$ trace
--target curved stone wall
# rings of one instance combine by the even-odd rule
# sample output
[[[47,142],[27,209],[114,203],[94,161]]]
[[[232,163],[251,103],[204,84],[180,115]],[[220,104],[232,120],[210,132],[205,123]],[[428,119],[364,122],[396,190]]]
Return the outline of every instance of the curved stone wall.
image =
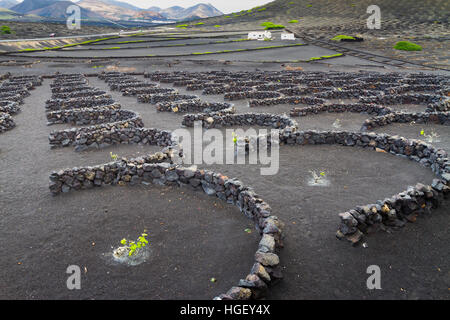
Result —
[[[266,113],[255,113],[233,114],[230,109],[230,113],[216,114],[202,113],[204,114],[188,114],[184,116],[182,123],[184,126],[193,127],[196,121],[202,121],[203,128],[212,128],[232,126],[250,126],[248,125],[266,126],[278,129],[284,129],[288,127],[296,129],[298,125],[296,121],[285,115],[277,115]]]
[[[356,99],[362,104],[390,105],[395,104],[429,104],[427,111],[450,111],[447,96],[450,90],[448,77],[423,74],[417,74],[405,75],[397,73],[391,73],[383,74],[375,72],[363,72],[351,74],[340,72],[267,71],[241,72],[214,71],[205,72],[159,72],[145,73],[144,76],[152,80],[184,87],[189,90],[203,90],[202,94],[224,94],[224,98],[228,100],[249,99],[249,107],[264,106],[271,106],[281,104],[296,104],[321,105],[330,99]]]
[[[0,112],[0,133],[1,133],[5,131],[13,129],[15,127],[15,123],[10,115],[7,113]]]
[[[38,76],[13,76],[7,75],[6,80],[1,83],[0,88],[0,133],[13,129],[16,125],[11,115],[17,114],[20,110],[19,105],[23,103],[23,98],[30,95],[29,91],[40,85],[42,82],[42,78]]]
[[[239,299],[262,298],[266,293],[268,285],[280,278],[279,259],[276,250],[282,247],[283,225],[271,212],[270,206],[257,196],[251,188],[244,187],[240,181],[210,171],[184,167],[168,163],[161,163],[161,161],[170,161],[171,156],[167,153],[160,153],[146,157],[129,160],[125,159],[93,167],[75,168],[53,172],[50,176],[50,191],[55,195],[73,190],[87,189],[107,184],[118,185],[136,184],[144,182],[166,185],[189,186],[238,206],[245,215],[253,220],[262,237],[255,258],[255,263],[249,275],[226,293],[219,295],[216,299]],[[300,145],[313,144],[339,144],[345,146],[356,146],[375,149],[380,148],[393,154],[402,155],[430,166],[438,176],[431,186],[417,184],[398,194],[375,203],[356,207],[339,215],[341,222],[336,235],[340,238],[345,238],[354,243],[359,243],[363,234],[381,224],[399,227],[403,226],[412,216],[426,212],[440,205],[443,197],[450,194],[450,162],[445,153],[421,141],[411,141],[404,138],[372,133],[303,131],[297,132],[280,132],[280,138],[283,143]]]
[[[322,105],[306,107],[299,108],[295,108],[291,109],[290,114],[291,117],[295,117],[306,116],[312,114],[316,114],[326,112],[342,113],[343,112],[364,113],[378,115],[384,115],[393,112],[389,107],[379,105],[371,104],[322,104]]]
[[[377,148],[395,155],[406,157],[432,169],[437,176],[431,185],[424,185],[419,183],[398,194],[386,199],[379,200],[375,203],[356,207],[348,212],[339,214],[341,221],[337,234],[338,238],[345,238],[356,245],[362,239],[363,234],[375,229],[381,224],[397,227],[402,227],[406,221],[414,221],[416,216],[439,206],[443,198],[450,194],[450,161],[447,154],[444,150],[435,148],[431,145],[419,140],[409,140],[402,137],[383,134],[356,132],[330,131],[320,132],[313,130],[309,131],[285,132],[280,133],[280,144],[284,143],[292,145],[337,144],[345,146],[356,146],[373,149]]]
[[[433,112],[411,113],[394,112],[389,114],[371,118],[366,120],[363,125],[361,131],[367,131],[377,127],[385,126],[391,123],[409,123],[414,121],[416,123],[433,123],[443,125],[450,125],[450,112]]]
[[[266,203],[249,187],[244,186],[242,182],[236,179],[231,179],[221,174],[206,170],[200,170],[192,167],[187,168],[161,161],[170,159],[167,153],[157,153],[157,154],[141,158],[111,162],[100,166],[69,169],[51,173],[50,178],[50,191],[55,195],[73,190],[87,189],[107,184],[130,185],[146,182],[163,185],[188,186],[196,190],[200,190],[211,196],[215,196],[220,199],[237,206],[244,215],[253,220],[261,235],[261,239],[254,257],[254,264],[248,276],[224,294],[219,295],[216,299],[256,299],[263,298],[267,292],[268,286],[281,278],[280,261],[276,251],[283,246],[283,231],[284,225],[276,216],[272,215],[270,206]]]
[[[139,115],[135,111],[125,110],[103,91],[88,86],[88,80],[82,74],[56,74],[52,86],[53,95],[60,98],[48,100],[46,105],[48,124],[65,123],[77,125],[90,125],[86,127],[52,131],[49,135],[49,142],[52,148],[74,146],[77,152],[89,148],[101,148],[120,143],[167,144],[164,130],[161,134],[157,129],[141,130],[143,123]],[[61,96],[69,97],[64,100]],[[160,141],[154,137],[161,137]],[[78,85],[73,86],[74,82]]]
[[[270,206],[249,187],[244,186],[239,180],[229,178],[219,173],[195,168],[187,168],[171,163],[174,152],[179,152],[170,131],[143,128],[137,125],[130,128],[116,128],[105,131],[120,134],[117,142],[123,139],[136,139],[132,142],[157,144],[167,148],[156,154],[129,160],[124,159],[93,167],[73,168],[50,173],[50,192],[55,195],[75,190],[87,189],[104,185],[130,185],[146,182],[161,185],[188,186],[235,205],[249,218],[253,220],[261,235],[261,240],[254,257],[255,262],[248,276],[227,292],[220,295],[215,299],[240,299],[263,298],[269,285],[281,278],[278,251],[283,245],[283,224],[272,212]],[[360,242],[364,234],[376,229],[381,225],[400,228],[408,221],[415,221],[415,216],[427,213],[441,204],[442,199],[450,194],[450,163],[446,152],[422,141],[406,139],[402,137],[368,132],[326,131],[297,131],[297,122],[284,115],[246,113],[236,115],[232,106],[217,111],[195,114],[188,114],[183,117],[183,125],[192,127],[195,121],[201,121],[205,128],[239,125],[257,125],[281,128],[279,135],[280,144],[296,146],[321,144],[334,144],[381,150],[416,161],[432,170],[437,175],[431,185],[417,184],[389,198],[379,200],[375,203],[359,206],[339,214],[340,223],[336,236],[340,239],[346,239],[354,244]],[[259,99],[254,105],[269,105],[282,103],[314,105],[306,108],[294,108],[292,112],[300,116],[310,113],[327,112],[365,112],[379,116],[365,121],[366,130],[390,121],[430,121],[448,124],[448,113],[430,113],[406,114],[394,112],[388,107],[372,104],[325,104],[325,99],[313,95],[322,92],[333,97],[335,93],[328,89],[320,91],[321,86],[341,86],[350,81],[350,85],[363,84],[362,90],[388,90],[402,86],[425,86],[429,89],[446,81],[445,77],[432,78],[426,75],[411,76],[407,78],[398,74],[383,75],[366,72],[354,75],[339,73],[326,74],[319,72],[302,73],[294,72],[284,72],[229,73],[222,70],[204,73],[195,73],[197,77],[216,84],[230,83],[230,87],[252,88],[257,85],[261,92],[267,84],[278,90],[291,90],[291,84],[312,86],[303,92],[313,96],[300,97],[295,95]],[[158,72],[144,75],[154,81],[201,87],[209,82],[193,82],[191,77],[194,73],[183,72],[167,73]],[[111,73],[111,82],[119,90],[126,92],[139,82],[127,75]],[[188,105],[207,105],[197,99],[173,103],[171,99],[159,103],[160,108],[173,109],[174,105],[186,105],[185,110],[189,109]],[[99,132],[91,129],[78,135],[93,143]],[[422,93],[414,103],[429,103],[428,95]],[[403,95],[408,90],[402,87],[402,100],[408,101],[412,95]],[[66,120],[75,115],[65,114],[60,116]],[[158,87],[142,85],[147,90]],[[354,88],[345,92],[343,96],[350,94]],[[153,101],[154,94],[150,94],[149,101]],[[279,81],[280,85],[266,82]],[[101,137],[108,137],[100,130]],[[103,74],[105,81],[109,75]],[[84,145],[90,144],[83,140]]]
[[[406,94],[387,94],[365,97],[360,97],[359,101],[362,103],[373,103],[390,105],[399,104],[428,104],[435,103],[441,101],[444,97],[431,94],[413,93],[408,93]]]
[[[187,112],[197,112],[208,113],[215,112],[231,108],[232,104],[228,103],[224,103],[216,102],[213,103],[209,102],[205,102],[198,99],[191,100],[184,100],[180,102],[174,101],[176,102],[162,102],[157,104],[156,107],[157,111],[164,112],[186,113]]]

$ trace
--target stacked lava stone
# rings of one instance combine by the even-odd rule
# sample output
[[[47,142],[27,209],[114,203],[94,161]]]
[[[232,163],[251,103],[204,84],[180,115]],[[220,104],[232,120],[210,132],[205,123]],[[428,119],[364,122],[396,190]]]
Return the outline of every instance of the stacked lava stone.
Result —
[[[139,128],[143,126],[142,120],[136,112],[127,110],[122,110],[120,104],[118,104],[104,91],[89,86],[86,77],[81,74],[58,74],[51,85],[52,91],[52,99],[48,100],[46,105],[48,124],[65,123],[76,125],[88,125],[88,127],[76,128],[52,131],[49,135],[49,141],[52,148],[70,146],[74,146],[77,151],[92,147],[98,148],[118,143],[123,140],[113,138],[121,135],[121,131],[129,132],[133,128]]]
[[[23,103],[24,98],[30,95],[29,91],[42,84],[42,78],[39,76],[17,76],[13,77],[8,75],[4,81],[0,85],[0,133],[10,130],[16,126],[15,122],[11,116],[17,114],[20,110],[19,105]]]

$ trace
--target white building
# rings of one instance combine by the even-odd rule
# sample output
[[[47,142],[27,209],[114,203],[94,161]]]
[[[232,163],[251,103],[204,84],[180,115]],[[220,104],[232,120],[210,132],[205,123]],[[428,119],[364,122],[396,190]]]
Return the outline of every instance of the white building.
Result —
[[[251,40],[263,40],[267,38],[270,39],[272,38],[272,35],[270,31],[256,32],[257,31],[253,32],[249,32],[248,35],[248,39]]]
[[[281,40],[295,40],[295,35],[292,33],[282,33],[281,36]]]

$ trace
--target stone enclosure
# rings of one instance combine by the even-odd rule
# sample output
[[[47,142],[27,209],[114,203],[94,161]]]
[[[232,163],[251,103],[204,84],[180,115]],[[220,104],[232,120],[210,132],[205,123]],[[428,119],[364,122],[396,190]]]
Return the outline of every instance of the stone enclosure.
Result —
[[[365,234],[382,226],[398,228],[439,206],[450,193],[450,163],[447,153],[426,142],[370,132],[374,128],[397,122],[432,123],[449,126],[449,105],[450,81],[449,77],[432,75],[362,72],[353,74],[291,71],[269,72],[238,72],[212,71],[208,72],[145,72],[143,81],[137,74],[107,72],[93,75],[106,82],[110,90],[121,92],[123,96],[133,96],[141,103],[151,104],[158,112],[183,113],[181,125],[190,127],[199,120],[205,129],[218,127],[255,125],[279,129],[279,145],[293,145],[300,148],[305,145],[330,144],[379,150],[417,162],[433,171],[436,176],[430,186],[419,183],[399,193],[371,204],[363,204],[336,214],[340,220],[336,236],[357,245]],[[138,112],[125,109],[106,91],[90,86],[88,76],[80,74],[52,74],[52,97],[46,103],[45,109],[48,125],[67,123],[76,127],[50,132],[49,139],[51,148],[72,146],[77,151],[93,148],[102,148],[121,143],[161,146],[161,152],[133,159],[122,159],[95,166],[58,170],[50,173],[50,192],[54,195],[108,185],[133,185],[142,183],[193,188],[238,207],[245,216],[252,220],[261,237],[254,259],[254,264],[247,276],[225,293],[217,295],[216,299],[259,299],[265,296],[270,285],[282,279],[278,252],[283,248],[284,224],[272,209],[250,186],[246,186],[237,178],[231,178],[219,173],[195,167],[186,167],[174,163],[174,156],[183,152],[170,131],[146,127]],[[22,98],[43,80],[39,77],[10,77],[0,85],[0,133],[14,127],[13,115],[19,112]],[[362,124],[361,130],[355,132],[331,130],[327,131],[301,130],[294,118],[325,112],[343,113],[348,112],[368,114],[372,116]],[[282,104],[293,105],[289,115],[251,112],[238,113],[230,101],[247,100],[249,108],[268,107],[272,110]],[[158,82],[170,84],[174,87],[184,87],[189,91],[201,90],[203,95],[223,95],[224,102],[206,102],[196,94],[181,94],[174,88],[161,88]],[[414,113],[397,112],[394,106],[412,104],[423,107],[423,112]]]

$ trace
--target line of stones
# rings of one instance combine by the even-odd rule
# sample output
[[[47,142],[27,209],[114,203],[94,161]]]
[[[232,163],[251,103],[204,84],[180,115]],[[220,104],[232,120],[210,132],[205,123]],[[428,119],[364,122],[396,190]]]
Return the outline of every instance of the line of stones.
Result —
[[[86,127],[52,131],[49,135],[49,141],[52,148],[70,146],[74,146],[77,152],[89,148],[100,148],[119,143],[154,143],[158,142],[164,145],[167,133],[152,129],[143,129],[142,119],[136,112],[122,109],[109,95],[88,85],[87,79],[82,74],[57,74],[51,86],[52,92],[57,98],[61,93],[66,99],[60,98],[48,100],[46,105],[48,124],[67,123],[78,125],[91,125]]]
[[[274,219],[266,219],[262,221],[257,225],[263,233],[258,252],[255,255],[256,262],[253,268],[254,273],[249,275],[245,280],[241,280],[242,287],[233,287],[227,293],[220,296],[220,298],[231,298],[236,299],[248,297],[259,298],[263,296],[266,292],[268,283],[281,277],[280,271],[277,267],[279,263],[279,257],[274,253],[275,249],[275,237],[281,242],[281,231],[276,227],[282,225],[275,216]],[[94,173],[90,171],[85,174],[86,179],[82,179],[78,173],[76,180],[67,177],[62,180],[52,180],[50,188],[53,194],[60,192],[68,192],[71,188],[76,189],[89,188],[101,184],[102,178],[107,183],[116,183],[120,184],[127,183],[133,184],[138,182],[138,176],[132,176],[125,174],[122,181],[113,177],[115,170],[106,167],[104,176],[99,170]],[[162,184],[174,181],[175,174],[171,172],[167,173],[167,177],[160,172],[153,169],[150,175],[143,173],[144,179],[152,177],[154,183]],[[210,195],[219,189],[207,182],[208,178],[201,183],[201,188]],[[200,186],[198,179],[192,179],[191,184],[194,188]],[[247,203],[242,207],[247,216],[251,213]],[[158,156],[158,161],[168,159],[165,152],[163,156]],[[224,199],[223,193],[217,193],[218,197]],[[144,165],[144,170],[148,172],[150,171],[148,167]],[[230,104],[223,104],[225,105],[230,108]],[[154,160],[154,155],[149,158]],[[243,197],[240,199],[248,199]],[[266,208],[270,209],[266,204]],[[238,201],[235,198],[234,202]],[[257,204],[261,207],[263,205]],[[251,286],[253,290],[248,287]]]
[[[214,196],[230,204],[236,205],[245,216],[253,220],[257,229],[261,234],[261,239],[254,257],[255,261],[250,273],[246,278],[241,280],[238,285],[233,287],[224,294],[219,295],[216,299],[258,299],[264,297],[269,285],[282,278],[277,250],[283,246],[283,237],[282,232],[284,225],[277,217],[272,215],[270,206],[265,202],[250,188],[245,186],[238,179],[231,179],[221,174],[206,170],[200,170],[194,167],[186,168],[165,162],[170,160],[171,156],[169,150],[148,156],[129,160],[124,159],[93,167],[76,168],[52,172],[50,176],[50,192],[55,195],[73,190],[87,189],[103,185],[131,185],[145,182],[149,182],[159,185],[168,185],[190,187],[196,190],[201,190],[210,196]]]
[[[234,287],[225,294],[218,297],[219,298],[232,298],[236,299],[238,298],[245,299],[259,295],[261,292],[266,290],[265,286],[260,284],[260,287],[256,287],[255,282],[259,281],[264,273],[259,272],[262,270],[259,267],[260,266],[264,267],[261,261],[259,261],[259,266],[256,263],[253,269],[252,267],[252,273],[244,280],[240,280],[240,286]],[[448,185],[449,181],[448,176],[448,160],[440,162],[446,164],[445,165],[446,171],[441,175],[445,180],[440,180],[436,179],[433,183],[433,191],[440,188],[442,189],[438,191],[448,191]],[[322,140],[331,143],[329,137],[324,137],[314,138],[315,132],[311,131],[306,133],[306,137],[308,134],[312,134],[313,139],[309,142],[313,144],[322,143]],[[298,137],[293,141],[292,132],[289,132],[287,137],[285,134],[283,137],[286,143],[291,144],[295,141],[299,142],[298,141]],[[358,139],[356,143],[351,139],[345,139],[345,145],[352,145],[359,144]],[[202,187],[206,193],[210,193],[213,188],[204,187],[202,183]],[[354,234],[350,233],[345,234],[341,231],[337,231],[348,238],[350,234],[354,238]],[[342,221],[347,221],[349,218],[343,219],[344,214],[341,214]],[[172,173],[170,180],[176,178]],[[433,164],[438,163],[440,161],[436,161],[431,165],[433,169]],[[339,134],[334,132],[330,132],[327,134]],[[138,179],[134,179],[134,183],[138,182]],[[434,160],[443,160],[438,157]],[[428,163],[427,161],[421,162],[422,164]],[[130,177],[130,184],[133,179],[134,178]],[[379,210],[385,210],[384,206]],[[428,190],[427,188],[431,186],[423,186]],[[259,260],[265,260],[260,257],[259,256]],[[334,143],[339,143],[337,139]],[[356,133],[348,133],[353,135]],[[373,214],[373,207],[371,211]],[[128,177],[124,179],[128,180]],[[257,279],[255,275],[259,277]],[[411,193],[411,190],[408,191]]]
[[[344,214],[340,214],[342,222],[337,235],[341,238],[346,238],[354,243],[358,243],[362,238],[363,232],[368,232],[368,225],[372,229],[380,222],[390,226],[403,226],[405,220],[412,220],[417,213],[435,207],[439,204],[443,193],[448,193],[450,177],[450,163],[445,152],[422,142],[411,141],[398,137],[390,137],[385,135],[337,132],[333,135],[331,132],[319,133],[315,131],[303,132],[295,132],[298,125],[291,119],[285,116],[282,122],[279,118],[284,116],[266,114],[217,114],[213,116],[206,114],[192,114],[184,116],[183,125],[188,126],[193,126],[195,121],[201,121],[204,127],[209,128],[225,126],[254,124],[285,128],[280,135],[280,144],[310,144],[335,143],[352,146],[357,145],[364,147],[379,148],[397,155],[402,155],[419,162],[423,165],[432,167],[435,173],[442,176],[443,180],[435,179],[431,187],[419,184],[414,188],[404,192],[384,201],[379,200],[377,204],[359,207]],[[365,112],[379,114],[380,116],[367,120],[363,126],[363,130],[368,130],[377,125],[383,125],[393,122],[426,122],[430,121],[441,124],[450,124],[449,113],[428,113],[406,114],[397,112],[393,113],[390,108],[372,105],[338,105],[327,110],[326,105],[319,111],[340,111]],[[419,197],[425,190],[427,191],[425,200]],[[312,107],[310,112],[317,112],[318,107]],[[359,220],[349,218],[355,216],[357,211]],[[271,139],[266,139],[269,144]],[[364,210],[363,215],[360,210]]]
[[[388,114],[382,115],[365,120],[362,127],[361,131],[367,131],[393,123],[433,123],[441,125],[450,125],[450,112],[429,112],[413,113],[393,112]]]
[[[300,99],[287,100],[270,98],[279,97],[280,93],[284,95],[293,96],[312,94],[315,98],[338,99],[364,98],[359,102],[371,102],[392,104],[397,103],[435,103],[449,92],[449,77],[419,74],[414,74],[407,78],[400,74],[393,73],[381,75],[377,73],[362,73],[351,76],[340,73],[295,72],[284,74],[278,72],[261,74],[261,72],[243,72],[233,76],[228,72],[216,72],[193,73],[185,72],[176,72],[172,73],[162,72],[145,73],[145,77],[165,83],[172,83],[177,86],[186,85],[188,90],[198,90],[203,89],[203,94],[223,94],[227,100],[250,99],[270,99],[266,102],[258,101],[251,101],[249,105],[271,105],[283,103],[294,103]],[[440,89],[441,95],[430,95],[421,93],[409,94],[397,94],[414,91],[434,92]],[[301,84],[308,86],[304,89],[297,86]],[[277,81],[274,83],[267,83],[270,81]]]
[[[147,103],[156,104],[162,102],[184,101],[185,100],[198,99],[198,97],[193,95],[180,95],[176,90],[172,89],[160,88],[158,84],[140,80],[133,76],[119,72],[106,72],[99,74],[99,78],[106,81],[110,89],[113,90],[121,91],[123,95],[136,95],[139,103]]]
[[[11,116],[20,112],[20,108],[19,105],[23,103],[23,98],[30,95],[29,91],[42,84],[42,78],[38,76],[12,76],[8,75],[6,80],[1,83],[0,88],[0,133],[13,129],[16,125],[12,117]]]
[[[226,110],[232,107],[232,104],[228,103],[214,102],[206,102],[199,99],[191,99],[187,100],[168,102],[161,102],[156,105],[157,111],[164,112],[184,113],[191,112],[196,112],[211,113],[223,110]]]
[[[271,127],[277,129],[284,129],[288,127],[296,129],[298,126],[297,122],[286,115],[281,115],[265,113],[252,113],[234,114],[234,108],[225,112],[209,113],[191,114],[187,114],[183,117],[182,124],[187,127],[193,127],[196,121],[201,121],[204,128],[218,128],[238,125],[243,126],[254,125]]]
[[[118,72],[106,72],[99,74],[99,78],[107,82],[111,90],[120,90],[124,96],[137,96],[138,102],[156,104],[156,111],[165,112],[185,113],[188,112],[214,112],[230,108],[232,106],[227,103],[219,103],[205,102],[201,100],[195,95],[183,95],[178,93],[175,89],[169,88],[160,88],[158,84],[142,81],[130,75]]]
[[[261,298],[266,293],[268,284],[280,278],[279,259],[275,252],[277,243],[281,243],[281,222],[275,217],[270,216],[270,207],[257,197],[249,188],[239,189],[242,184],[238,181],[229,182],[224,180],[221,185],[231,186],[227,194],[224,187],[213,185],[208,172],[204,180],[199,179],[204,171],[198,171],[197,178],[195,173],[185,173],[180,179],[179,171],[163,171],[170,168],[164,162],[151,166],[152,163],[166,161],[171,159],[171,153],[178,151],[169,147],[167,151],[143,158],[144,165],[140,166],[123,159],[119,162],[108,164],[98,167],[82,169],[74,168],[72,172],[66,170],[58,173],[52,173],[50,177],[50,189],[53,194],[73,190],[86,189],[104,184],[134,184],[142,181],[140,177],[145,180],[160,184],[174,184],[177,180],[181,183],[188,184],[195,188],[201,188],[210,195],[214,193],[220,198],[237,204],[246,215],[254,217],[257,226],[263,235],[255,257],[254,273],[250,274],[245,280],[241,280],[242,287],[233,287],[226,293],[219,297],[224,299]],[[171,140],[171,132],[167,132],[165,145],[172,146],[175,142]],[[135,132],[141,130],[154,130],[143,128],[131,128]]]
[[[372,104],[361,104],[357,103],[351,104],[322,104],[315,106],[311,106],[296,108],[292,108],[290,112],[290,117],[297,117],[306,116],[312,114],[316,114],[326,112],[343,113],[341,112],[364,113],[380,116],[388,114],[394,112],[391,108],[380,105]]]
[[[288,123],[291,118],[285,117],[286,125],[280,134],[279,144],[340,144],[346,146],[357,146],[382,149],[393,154],[406,157],[432,169],[442,179],[435,179],[430,187],[418,183],[415,189],[411,188],[388,199],[382,200],[373,205],[361,206],[340,215],[342,221],[337,235],[341,238],[346,238],[356,245],[362,238],[363,234],[373,229],[380,223],[390,226],[402,227],[406,222],[414,220],[417,214],[438,206],[444,194],[449,193],[450,179],[450,163],[444,150],[437,149],[432,146],[421,141],[411,140],[396,136],[383,135],[372,133],[326,132],[309,131],[303,132],[296,132],[297,126],[295,122]],[[255,124],[276,127],[280,116],[267,114],[219,115],[213,116],[205,115],[186,115],[182,123],[187,126],[193,126],[195,121],[202,120],[203,126],[209,128],[233,125]],[[370,121],[380,121],[386,124],[393,121],[404,122],[426,122],[430,121],[442,124],[450,125],[449,113],[421,113],[415,114],[389,113],[385,115],[367,120],[365,124]],[[349,215],[355,216],[357,211],[359,220],[352,220]],[[271,139],[268,135],[262,139],[267,138],[267,143],[271,143]],[[426,189],[426,200],[421,197]],[[363,130],[373,128],[366,125]],[[364,210],[363,216],[360,210]]]
[[[374,149],[378,148],[387,152],[416,161],[423,165],[431,168],[438,178],[434,179],[431,185],[419,184],[384,200],[379,200],[375,203],[357,207],[344,213],[339,214],[341,221],[339,228],[336,234],[339,239],[346,239],[355,245],[362,240],[364,234],[378,229],[381,224],[394,227],[403,227],[406,221],[414,221],[417,215],[429,212],[431,208],[438,207],[444,196],[450,195],[450,161],[444,150],[435,148],[431,145],[419,140],[409,140],[403,137],[372,133],[346,132],[333,131],[319,132],[312,130],[303,132],[281,132],[280,137],[280,144],[302,145],[319,144],[339,144],[345,146],[357,146]]]
[[[227,293],[219,295],[216,299],[247,299],[264,297],[269,284],[281,278],[279,267],[279,258],[275,251],[282,246],[282,231],[283,225],[276,217],[272,216],[269,205],[257,196],[251,188],[243,187],[241,182],[207,170],[199,170],[195,168],[187,168],[161,161],[171,161],[170,151],[130,160],[125,159],[93,167],[67,169],[50,173],[50,190],[54,195],[73,190],[87,189],[106,184],[118,185],[136,184],[144,182],[166,185],[188,186],[238,206],[245,215],[254,220],[257,228],[263,234],[255,258],[255,263],[249,275],[240,281],[238,286],[232,287]],[[341,222],[336,236],[341,239],[345,238],[353,243],[358,243],[364,234],[382,224],[399,227],[403,226],[405,221],[414,221],[411,216],[425,213],[439,205],[444,196],[450,195],[450,163],[445,152],[423,142],[383,134],[327,131],[321,132],[312,130],[299,132],[285,131],[279,134],[282,143],[291,145],[324,144],[339,144],[345,146],[358,146],[368,148],[379,148],[391,153],[407,157],[429,166],[440,178],[434,179],[431,186],[419,184],[390,198],[378,201],[374,205],[359,206],[352,210],[339,214]]]

